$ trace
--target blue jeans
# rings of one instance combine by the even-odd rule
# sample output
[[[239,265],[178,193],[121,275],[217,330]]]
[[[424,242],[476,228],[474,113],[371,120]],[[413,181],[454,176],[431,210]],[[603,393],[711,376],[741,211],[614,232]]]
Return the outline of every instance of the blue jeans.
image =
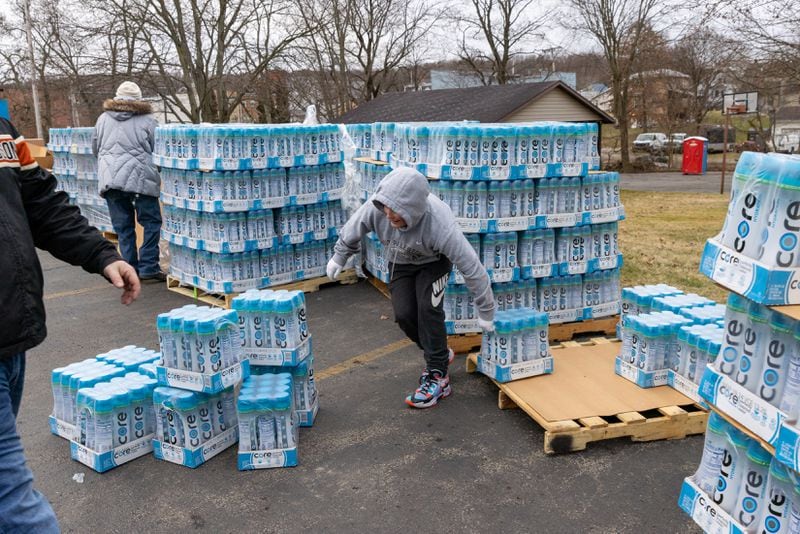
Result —
[[[33,488],[33,475],[27,466],[21,442],[16,429],[16,418],[22,396],[25,365],[25,353],[20,353],[13,356],[0,359],[0,533],[4,534],[33,532],[42,533],[59,533],[59,528],[55,515],[50,505],[43,495]]]
[[[142,278],[152,276],[160,272],[159,259],[159,244],[162,221],[160,207],[158,198],[150,196],[110,189],[104,194],[108,206],[112,225],[118,237],[120,252],[124,260],[134,267]],[[137,254],[135,227],[135,219],[143,226],[144,236],[142,245]]]

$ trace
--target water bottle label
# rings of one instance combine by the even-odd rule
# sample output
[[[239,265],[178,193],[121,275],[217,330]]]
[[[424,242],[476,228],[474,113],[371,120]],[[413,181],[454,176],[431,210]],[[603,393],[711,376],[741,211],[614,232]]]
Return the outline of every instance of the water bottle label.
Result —
[[[590,211],[590,224],[596,224],[610,222],[614,222],[620,220],[620,207],[611,207],[603,209]]]
[[[465,233],[477,233],[481,231],[481,219],[475,219],[457,218],[456,222],[460,230]]]
[[[530,164],[525,166],[525,174],[527,178],[542,178],[546,176],[547,172],[547,164]]]
[[[225,170],[239,170],[240,160],[236,158],[223,158],[222,161],[222,168]]]
[[[496,228],[498,232],[518,231],[522,231],[526,230],[530,227],[529,222],[529,218],[525,217],[516,217],[512,218],[496,219]]]
[[[724,247],[720,246],[714,264],[713,271],[711,278],[716,281],[741,294],[751,287],[755,270],[754,264],[752,260],[731,250]]]
[[[619,262],[619,255],[614,255],[616,256],[599,258],[597,259],[598,265],[598,269],[601,270],[613,269],[617,267]]]
[[[550,214],[545,216],[545,224],[547,228],[566,227],[577,225],[577,213],[564,213],[562,214]]]
[[[489,177],[494,180],[508,180],[510,173],[510,168],[507,166],[490,166],[489,171]]]
[[[580,176],[582,173],[582,163],[562,163],[561,170],[561,176]]]
[[[460,165],[454,165],[450,167],[450,175],[451,179],[456,180],[470,180],[472,177],[472,167],[468,166]]]

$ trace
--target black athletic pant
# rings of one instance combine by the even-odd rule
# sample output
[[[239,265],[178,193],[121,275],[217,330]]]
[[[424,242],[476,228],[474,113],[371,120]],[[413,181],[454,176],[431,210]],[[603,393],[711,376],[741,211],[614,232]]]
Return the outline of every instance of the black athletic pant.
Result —
[[[451,262],[442,255],[439,260],[422,265],[404,264],[390,264],[389,268],[392,275],[389,287],[396,321],[405,334],[423,350],[428,372],[436,370],[446,375],[448,368],[448,351],[443,302],[445,289],[452,266]]]

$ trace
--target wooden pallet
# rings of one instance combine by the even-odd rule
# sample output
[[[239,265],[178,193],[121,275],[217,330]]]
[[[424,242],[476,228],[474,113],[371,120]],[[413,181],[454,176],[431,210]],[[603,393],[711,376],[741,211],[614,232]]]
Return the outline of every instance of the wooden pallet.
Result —
[[[544,429],[544,451],[547,455],[584,450],[589,442],[618,438],[628,437],[633,441],[650,441],[664,439],[680,439],[686,436],[705,432],[708,412],[701,406],[674,391],[676,403],[653,407],[647,410],[622,411],[611,415],[591,415],[572,419],[548,420],[540,414],[535,403],[530,402],[511,387],[512,383],[502,384],[492,380],[499,388],[498,407],[502,409],[520,408]],[[611,344],[606,338],[595,338],[587,342],[568,341],[552,348],[554,359],[554,375],[542,375],[553,376],[559,371],[560,351],[569,350],[582,347],[587,348]],[[476,354],[470,354],[466,361],[467,372],[474,374],[477,370]],[[654,390],[668,387],[644,389],[627,382],[641,391],[641,395],[656,394]],[[577,390],[573,392],[566,391],[565,395],[587,395],[584,391]],[[620,381],[618,386],[630,389],[626,380],[616,376]],[[613,362],[609,360],[608,373],[613,374]],[[536,380],[543,377],[533,377],[525,380]]]
[[[167,290],[174,292],[213,306],[230,309],[232,300],[240,293],[228,294],[214,293],[183,283],[175,277],[167,275]],[[358,282],[358,277],[354,270],[350,269],[342,272],[339,278],[333,282],[327,276],[323,276],[275,286],[271,286],[267,289],[278,290],[300,290],[306,293],[319,291],[322,287],[333,284],[349,285]]]

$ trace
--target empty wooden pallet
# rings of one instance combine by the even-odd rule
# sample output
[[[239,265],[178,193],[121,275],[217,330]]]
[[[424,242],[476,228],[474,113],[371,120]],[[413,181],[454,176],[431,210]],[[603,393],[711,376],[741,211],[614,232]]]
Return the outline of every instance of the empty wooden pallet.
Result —
[[[520,408],[544,429],[544,451],[548,454],[562,453],[584,450],[589,442],[627,437],[634,441],[648,441],[664,439],[678,439],[705,431],[708,414],[705,409],[667,386],[644,389],[614,374],[613,358],[618,351],[619,342],[596,338],[584,343],[566,342],[552,348],[554,359],[554,372],[550,375],[544,375],[503,384],[492,381],[499,387],[498,404],[499,409]],[[467,371],[471,373],[477,371],[476,353],[467,358]],[[571,417],[581,410],[568,405],[579,401],[584,404],[583,413],[576,417]],[[564,402],[563,411],[556,404],[560,402]],[[596,403],[598,411],[590,413]],[[559,418],[559,411],[568,416]],[[591,382],[597,387],[586,387]],[[628,409],[633,405],[640,409]],[[561,395],[553,400],[552,395]]]

